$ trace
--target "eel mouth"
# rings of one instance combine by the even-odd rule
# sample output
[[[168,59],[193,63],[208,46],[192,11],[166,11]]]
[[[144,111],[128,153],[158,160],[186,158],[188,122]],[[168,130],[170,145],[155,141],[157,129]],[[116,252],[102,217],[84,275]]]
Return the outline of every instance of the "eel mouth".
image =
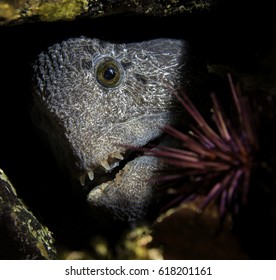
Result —
[[[161,137],[155,139],[150,141],[145,145],[141,147],[137,147],[124,145],[121,145],[127,149],[123,153],[116,152],[111,155],[108,160],[102,161],[100,166],[94,170],[90,170],[80,175],[79,179],[80,185],[90,192],[97,187],[111,181],[115,180],[116,176],[122,171],[127,164],[136,158],[144,155],[144,149],[149,149],[157,146],[160,142]]]

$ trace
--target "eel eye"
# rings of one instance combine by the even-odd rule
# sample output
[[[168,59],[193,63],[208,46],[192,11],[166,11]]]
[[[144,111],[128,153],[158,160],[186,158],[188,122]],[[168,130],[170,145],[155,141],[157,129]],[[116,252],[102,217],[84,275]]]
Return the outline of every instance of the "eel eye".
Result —
[[[115,60],[113,58],[107,57],[102,57],[96,64],[95,70],[96,76],[97,81],[103,86],[107,88],[112,88],[117,86],[121,83],[123,75],[123,69],[121,65]]]

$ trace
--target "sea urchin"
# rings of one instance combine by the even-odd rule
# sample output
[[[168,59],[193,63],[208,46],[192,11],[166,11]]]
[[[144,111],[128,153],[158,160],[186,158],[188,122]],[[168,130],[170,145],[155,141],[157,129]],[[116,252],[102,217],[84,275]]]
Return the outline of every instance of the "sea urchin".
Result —
[[[202,115],[185,93],[175,94],[177,98],[194,121],[188,133],[184,133],[170,126],[165,126],[164,131],[174,137],[179,139],[182,142],[180,148],[175,148],[164,146],[159,146],[155,149],[148,151],[148,154],[162,158],[169,166],[173,167],[169,173],[159,178],[158,181],[173,182],[173,188],[177,194],[177,200],[180,201],[203,194],[204,198],[199,206],[199,210],[201,211],[212,202],[218,202],[219,212],[222,217],[229,210],[235,213],[239,210],[239,205],[247,203],[251,172],[254,164],[253,160],[253,156],[258,148],[258,143],[253,124],[247,98],[241,96],[239,91],[235,86],[229,73],[228,78],[234,105],[236,119],[230,118],[226,115],[215,94],[211,95],[213,104],[212,117],[214,121],[213,128],[209,125]]]

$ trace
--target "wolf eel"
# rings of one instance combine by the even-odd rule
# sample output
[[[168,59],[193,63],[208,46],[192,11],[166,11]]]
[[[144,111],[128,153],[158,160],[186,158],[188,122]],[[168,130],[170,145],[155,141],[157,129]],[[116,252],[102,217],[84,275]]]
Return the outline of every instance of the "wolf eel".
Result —
[[[145,155],[133,155],[130,146],[141,147],[162,135],[162,127],[176,121],[177,101],[172,93],[182,83],[186,61],[187,49],[186,43],[182,40],[164,38],[132,43],[113,43],[100,40],[81,37],[67,40],[49,47],[47,51],[41,53],[34,65],[34,107],[37,117],[39,127],[46,132],[53,150],[58,160],[65,166],[73,181],[89,189],[88,202],[93,208],[102,209],[110,214],[116,219],[132,221],[142,218],[155,198],[155,189],[149,179],[163,166],[161,160]]]

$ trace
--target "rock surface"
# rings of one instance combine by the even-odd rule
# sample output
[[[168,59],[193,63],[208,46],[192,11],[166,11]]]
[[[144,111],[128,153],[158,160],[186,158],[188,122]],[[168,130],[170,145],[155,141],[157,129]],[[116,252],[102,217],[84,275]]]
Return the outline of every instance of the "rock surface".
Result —
[[[24,204],[17,196],[16,192],[11,183],[3,171],[0,168],[0,249],[0,259],[53,259],[57,255],[53,245],[54,241],[52,237],[52,233],[38,221],[36,217],[30,212]]]
[[[34,21],[46,21],[69,20],[73,20],[77,17],[96,17],[124,13],[131,13],[147,15],[161,16],[165,16],[177,14],[190,13],[196,11],[208,10],[220,1],[218,0],[169,0],[165,1],[159,0],[132,0],[128,1],[110,0],[106,1],[102,0],[51,0],[47,1],[43,0],[33,0],[29,1],[23,0],[17,0],[13,1],[7,0],[5,1],[0,1],[0,24],[25,22]]]

